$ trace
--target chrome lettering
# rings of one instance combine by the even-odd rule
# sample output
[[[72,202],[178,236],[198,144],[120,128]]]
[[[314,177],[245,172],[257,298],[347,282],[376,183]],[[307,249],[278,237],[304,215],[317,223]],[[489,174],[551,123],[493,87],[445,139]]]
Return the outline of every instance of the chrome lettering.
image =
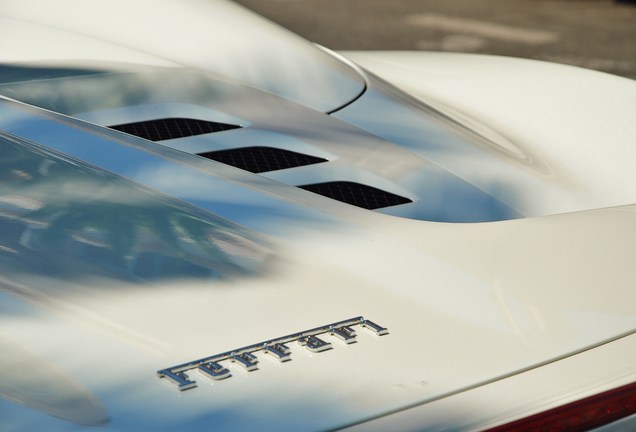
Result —
[[[238,364],[248,371],[252,371],[258,369],[257,362],[258,364],[258,360],[256,356],[250,353],[242,353],[244,354],[232,355],[230,356],[230,360],[234,363]]]
[[[388,334],[388,329],[380,326],[368,320],[363,320],[361,324],[364,327],[370,330],[376,334],[379,335],[383,335]]]
[[[157,375],[161,378],[166,378],[170,382],[177,385],[178,389],[182,391],[185,390],[196,387],[197,385],[195,381],[191,381],[185,373],[186,372],[173,372],[169,369],[165,369],[157,372]]]
[[[291,352],[290,348],[285,345],[281,343],[276,343],[274,344],[264,344],[264,349],[265,353],[269,354],[276,358],[281,362],[283,362],[291,360]]]
[[[231,376],[231,372],[226,368],[217,363],[213,362],[202,363],[197,369],[206,376],[214,380],[220,380],[228,378]]]
[[[332,343],[323,338],[332,336],[348,344],[357,342],[357,332],[352,327],[359,325],[380,336],[388,334],[388,329],[362,317],[357,317],[278,338],[182,364],[158,371],[157,376],[173,384],[181,391],[193,388],[197,386],[196,382],[190,378],[186,372],[196,369],[205,376],[213,380],[218,381],[231,377],[231,372],[222,362],[233,362],[248,371],[258,370],[259,359],[256,354],[260,352],[267,354],[283,362],[291,360],[292,350],[286,344],[296,341],[310,351],[317,353],[328,350],[333,348]]]
[[[330,334],[334,335],[339,339],[348,344],[356,342],[356,338],[357,334],[351,327],[345,326],[335,327],[330,329]]]
[[[328,350],[332,348],[332,344],[321,339],[315,336],[303,336],[298,339],[298,343],[303,346],[304,346],[309,350],[313,352],[320,352]]]

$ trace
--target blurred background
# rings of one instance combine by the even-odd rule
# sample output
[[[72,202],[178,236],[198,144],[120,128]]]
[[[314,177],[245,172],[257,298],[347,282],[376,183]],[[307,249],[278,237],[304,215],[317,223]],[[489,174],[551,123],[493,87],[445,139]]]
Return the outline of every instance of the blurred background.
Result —
[[[585,67],[636,79],[636,0],[384,0],[234,0],[311,41],[335,50],[421,50],[478,53],[530,58]]]

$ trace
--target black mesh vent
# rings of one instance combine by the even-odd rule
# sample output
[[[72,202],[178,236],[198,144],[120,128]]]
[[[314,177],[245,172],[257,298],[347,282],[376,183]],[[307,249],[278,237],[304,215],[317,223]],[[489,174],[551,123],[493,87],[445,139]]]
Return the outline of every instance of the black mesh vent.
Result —
[[[264,147],[247,147],[241,148],[202,153],[198,155],[254,173],[258,173],[325,162],[328,161],[326,159],[276,148]]]
[[[370,210],[413,202],[410,199],[369,186],[353,182],[338,181],[334,182],[321,183],[299,186],[300,188],[343,202]]]
[[[110,128],[146,139],[153,141],[158,141],[185,137],[217,132],[239,128],[241,127],[236,125],[185,118],[167,118],[109,126]]]

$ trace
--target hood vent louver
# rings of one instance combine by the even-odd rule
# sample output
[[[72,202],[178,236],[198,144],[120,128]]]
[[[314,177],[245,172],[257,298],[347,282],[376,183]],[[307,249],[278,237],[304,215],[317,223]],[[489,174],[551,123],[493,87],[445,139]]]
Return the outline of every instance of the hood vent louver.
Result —
[[[210,159],[254,173],[259,173],[314,164],[323,162],[327,162],[327,159],[286,150],[270,147],[246,147],[202,153],[198,155]]]
[[[159,141],[186,137],[218,132],[240,128],[241,126],[230,124],[193,119],[183,118],[165,118],[160,119],[109,126],[109,128],[140,137],[152,141]]]
[[[349,204],[370,210],[398,205],[401,204],[412,203],[411,199],[388,192],[369,186],[353,182],[340,181],[330,182],[304,185],[299,187],[308,191]]]
[[[319,157],[273,147],[253,146],[200,153],[196,155],[209,159],[253,173],[261,173],[327,162],[327,159]],[[186,118],[164,118],[152,120],[108,126],[109,128],[153,141],[159,141],[212,133],[241,128],[241,126]],[[327,182],[303,185],[297,187],[339,201],[365,209],[372,210],[414,202],[411,199],[370,186],[354,182],[344,181]]]

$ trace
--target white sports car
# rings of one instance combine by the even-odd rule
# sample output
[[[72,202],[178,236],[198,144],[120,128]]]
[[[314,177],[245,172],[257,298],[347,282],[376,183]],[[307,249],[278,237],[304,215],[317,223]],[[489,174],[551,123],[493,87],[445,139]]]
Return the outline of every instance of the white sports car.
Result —
[[[310,43],[232,4],[221,0],[0,0],[0,431],[76,431],[99,425],[103,431],[302,430],[617,430],[636,429],[636,81],[572,67],[526,60],[458,54],[391,52],[335,53]]]

